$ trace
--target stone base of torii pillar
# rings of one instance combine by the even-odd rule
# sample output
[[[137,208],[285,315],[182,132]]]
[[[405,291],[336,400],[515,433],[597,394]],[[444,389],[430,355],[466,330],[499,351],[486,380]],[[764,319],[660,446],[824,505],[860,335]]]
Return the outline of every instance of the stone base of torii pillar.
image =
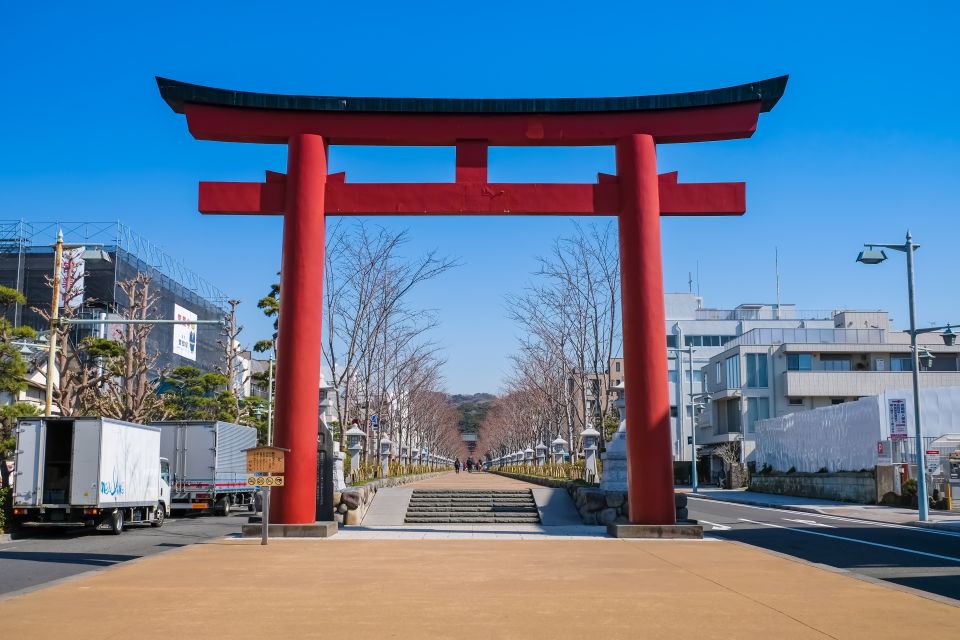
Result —
[[[618,399],[613,403],[620,415],[620,423],[617,431],[606,447],[603,457],[602,477],[600,487],[602,491],[626,492],[628,488],[627,477],[627,452],[625,400],[622,382],[613,388],[618,394]],[[620,538],[703,538],[703,527],[693,520],[679,521],[673,525],[611,524],[606,528],[609,536]],[[686,494],[676,494],[677,498],[682,500],[685,506]]]

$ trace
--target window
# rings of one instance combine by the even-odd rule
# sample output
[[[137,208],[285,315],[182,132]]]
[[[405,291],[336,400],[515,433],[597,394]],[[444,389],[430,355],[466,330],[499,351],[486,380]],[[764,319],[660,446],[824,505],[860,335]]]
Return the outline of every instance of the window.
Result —
[[[741,432],[741,426],[740,399],[732,399],[723,403],[719,414],[720,418],[719,433],[737,433]]]
[[[747,386],[750,388],[767,388],[768,384],[767,359],[766,354],[752,354],[746,354],[747,378]]]
[[[851,362],[849,357],[821,356],[824,371],[841,371],[845,372],[851,370]]]
[[[689,404],[685,406],[685,411],[686,415],[689,419],[693,417],[693,407]]]
[[[787,354],[787,371],[810,371],[812,368],[812,354]]]
[[[684,345],[690,347],[720,347],[735,336],[705,335],[689,335],[684,337]]]
[[[677,335],[667,335],[666,337],[667,347],[670,348],[677,348]]]
[[[755,433],[755,425],[757,421],[769,418],[769,398],[747,398],[747,433]]]
[[[804,402],[803,398],[794,398],[792,397],[788,399],[788,404],[791,406],[801,406],[805,403]]]
[[[722,379],[722,363],[718,361],[715,365],[715,375],[714,377],[717,388],[720,388]]]
[[[837,405],[842,404],[846,401],[845,400],[844,398],[832,398],[831,401],[831,405]]]
[[[673,383],[677,383],[678,378],[676,369],[671,369],[669,370],[668,371],[668,382]]]
[[[621,370],[621,363],[620,361],[616,361],[615,364],[615,371],[619,373]]]
[[[912,359],[908,356],[891,356],[891,370],[897,372],[907,372],[912,371]]]
[[[676,406],[675,405],[671,405],[670,410],[670,416],[675,419],[678,415],[678,411]]]
[[[741,386],[740,381],[740,367],[739,356],[735,355],[726,359],[726,388],[729,389],[739,388]]]

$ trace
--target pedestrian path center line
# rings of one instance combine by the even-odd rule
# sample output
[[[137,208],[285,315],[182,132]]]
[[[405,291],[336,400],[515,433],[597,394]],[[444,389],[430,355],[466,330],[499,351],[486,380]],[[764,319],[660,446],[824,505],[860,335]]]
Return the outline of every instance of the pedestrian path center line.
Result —
[[[825,533],[823,532],[813,531],[769,523],[761,522],[739,517],[741,521],[768,527],[783,529],[805,534],[818,536],[877,547],[892,550],[940,559],[952,562],[960,563],[960,558],[936,554],[890,545]]]

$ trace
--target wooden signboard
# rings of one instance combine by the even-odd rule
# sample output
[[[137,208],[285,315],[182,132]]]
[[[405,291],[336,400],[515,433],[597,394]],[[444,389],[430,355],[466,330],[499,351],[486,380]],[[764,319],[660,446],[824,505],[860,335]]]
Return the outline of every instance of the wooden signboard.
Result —
[[[246,469],[248,473],[284,473],[284,469],[285,449],[277,447],[266,446],[262,446],[246,450]]]

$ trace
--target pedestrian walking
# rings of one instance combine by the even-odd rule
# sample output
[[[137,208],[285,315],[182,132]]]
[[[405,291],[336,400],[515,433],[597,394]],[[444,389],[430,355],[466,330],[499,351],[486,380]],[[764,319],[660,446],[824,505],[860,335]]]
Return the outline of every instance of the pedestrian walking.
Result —
[[[455,471],[458,475],[461,467],[461,463],[458,457],[454,460],[454,465]]]

